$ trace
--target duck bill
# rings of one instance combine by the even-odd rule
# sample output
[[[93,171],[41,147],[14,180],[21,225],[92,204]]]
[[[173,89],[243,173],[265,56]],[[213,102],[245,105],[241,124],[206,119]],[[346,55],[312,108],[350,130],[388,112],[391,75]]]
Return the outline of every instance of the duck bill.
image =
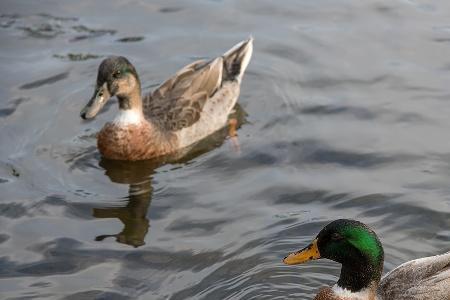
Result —
[[[321,258],[320,253],[317,246],[317,239],[315,239],[311,244],[299,251],[294,253],[289,254],[288,256],[284,258],[283,262],[288,265],[292,265],[299,264],[312,260],[319,259]]]
[[[106,82],[101,86],[96,88],[95,92],[93,96],[87,104],[82,110],[80,113],[81,118],[86,119],[90,119],[94,118],[103,107],[109,99],[111,96],[109,92],[107,87],[107,83]]]

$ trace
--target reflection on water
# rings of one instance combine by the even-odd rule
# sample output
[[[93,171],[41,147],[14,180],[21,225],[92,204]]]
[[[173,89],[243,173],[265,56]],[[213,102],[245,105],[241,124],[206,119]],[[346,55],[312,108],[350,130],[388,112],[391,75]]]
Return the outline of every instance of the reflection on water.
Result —
[[[152,191],[151,180],[151,174],[154,169],[150,167],[149,172],[145,177],[137,178],[137,181],[129,181],[129,176],[121,177],[119,176],[119,181],[115,181],[118,177],[110,177],[111,181],[120,183],[124,180],[129,183],[129,195],[126,200],[127,202],[126,207],[93,208],[93,216],[97,218],[117,218],[123,223],[124,227],[120,233],[116,234],[106,234],[97,236],[95,240],[101,241],[108,237],[115,237],[117,242],[127,244],[136,247],[141,246],[145,244],[144,240],[148,231],[149,221],[147,217],[147,213],[151,200]],[[108,164],[101,164],[100,165],[107,169],[106,174],[108,174],[109,168],[121,167],[119,165],[104,167]],[[125,173],[138,169],[132,167],[124,166]]]
[[[374,228],[385,247],[385,272],[408,260],[450,250],[450,144],[448,140],[450,124],[450,58],[444,54],[450,51],[450,1],[361,1],[185,0],[39,1],[3,0],[0,5],[0,64],[3,75],[0,80],[0,294],[2,299],[162,299],[312,299],[319,288],[337,281],[339,266],[329,260],[295,267],[285,267],[281,261],[285,254],[307,243],[327,222],[341,217],[358,219]],[[126,55],[137,68],[145,93],[154,88],[183,66],[199,58],[211,59],[251,34],[255,39],[254,54],[243,81],[239,103],[248,113],[236,139],[228,137],[227,128],[185,152],[162,160],[133,163],[102,160],[96,146],[96,132],[117,113],[117,101],[111,101],[93,122],[81,122],[78,112],[92,92],[92,81],[103,58],[109,55]]]
[[[231,135],[230,140],[237,144],[236,132],[232,132],[226,127],[190,147],[179,152],[166,157],[150,160],[131,162],[110,160],[102,157],[98,165],[105,170],[105,175],[114,183],[129,185],[128,193],[128,197],[125,198],[126,206],[122,207],[105,207],[93,209],[93,216],[97,218],[117,218],[124,225],[122,232],[115,234],[106,234],[98,235],[94,240],[101,241],[109,237],[114,237],[117,242],[129,245],[136,248],[145,244],[144,240],[149,228],[148,211],[152,197],[152,176],[157,168],[165,164],[184,164],[209,151],[221,145],[229,133]],[[237,103],[234,110],[228,119],[236,125],[229,128],[240,128],[245,122],[246,113]]]

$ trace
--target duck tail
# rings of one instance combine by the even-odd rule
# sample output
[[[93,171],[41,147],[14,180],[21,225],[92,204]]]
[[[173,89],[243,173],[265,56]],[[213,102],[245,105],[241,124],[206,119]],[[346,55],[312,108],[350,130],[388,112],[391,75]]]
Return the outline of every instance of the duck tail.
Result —
[[[253,38],[249,37],[248,39],[237,44],[229,50],[223,55],[224,67],[222,81],[231,81],[235,80],[240,83],[242,79],[244,73],[250,61],[252,55],[253,49]]]

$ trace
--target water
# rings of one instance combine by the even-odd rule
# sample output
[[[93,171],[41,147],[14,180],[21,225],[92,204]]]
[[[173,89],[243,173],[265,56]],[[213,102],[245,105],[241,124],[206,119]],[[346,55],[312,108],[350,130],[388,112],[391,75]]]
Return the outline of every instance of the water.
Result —
[[[331,261],[319,261],[300,266],[284,266],[281,261],[286,254],[307,244],[327,222],[340,217],[359,219],[373,227],[383,242],[386,254],[385,272],[407,260],[450,250],[450,55],[450,5],[448,1],[391,0],[381,1],[242,1],[45,1],[35,2],[7,0],[0,3],[0,142],[0,299],[312,299],[319,287],[336,282],[340,267]],[[255,53],[243,82],[239,110],[239,148],[223,131],[208,139],[181,160],[126,164],[102,160],[95,146],[95,134],[118,110],[115,100],[93,122],[83,122],[78,114],[92,93],[98,65],[106,55],[125,54],[138,68],[145,91],[151,90],[179,68],[196,59],[218,55],[251,34],[255,39]]]

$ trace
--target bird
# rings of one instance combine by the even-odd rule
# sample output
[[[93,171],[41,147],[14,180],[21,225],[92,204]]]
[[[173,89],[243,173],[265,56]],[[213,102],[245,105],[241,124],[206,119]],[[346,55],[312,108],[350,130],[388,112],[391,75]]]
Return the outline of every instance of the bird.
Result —
[[[381,243],[375,232],[365,224],[355,220],[339,219],[327,224],[309,245],[299,251],[290,254],[284,258],[283,262],[289,265],[300,264],[312,260],[326,258],[340,263],[342,267],[339,279],[333,287],[325,287],[319,290],[314,300],[427,300],[450,300],[450,252],[438,255],[412,260],[399,266],[382,277],[384,257],[384,251]]]
[[[253,48],[253,38],[251,37],[234,46],[222,55],[211,60],[198,60],[184,67],[149,94],[141,97],[141,83],[136,69],[127,58],[120,56],[112,56],[104,59],[99,66],[94,94],[80,113],[82,119],[91,119],[95,117],[111,97],[115,96],[118,100],[119,112],[112,121],[106,123],[97,135],[97,146],[102,156],[108,159],[129,161],[146,160],[170,154],[192,145],[227,125],[228,117],[237,101],[243,76],[252,56]]]

